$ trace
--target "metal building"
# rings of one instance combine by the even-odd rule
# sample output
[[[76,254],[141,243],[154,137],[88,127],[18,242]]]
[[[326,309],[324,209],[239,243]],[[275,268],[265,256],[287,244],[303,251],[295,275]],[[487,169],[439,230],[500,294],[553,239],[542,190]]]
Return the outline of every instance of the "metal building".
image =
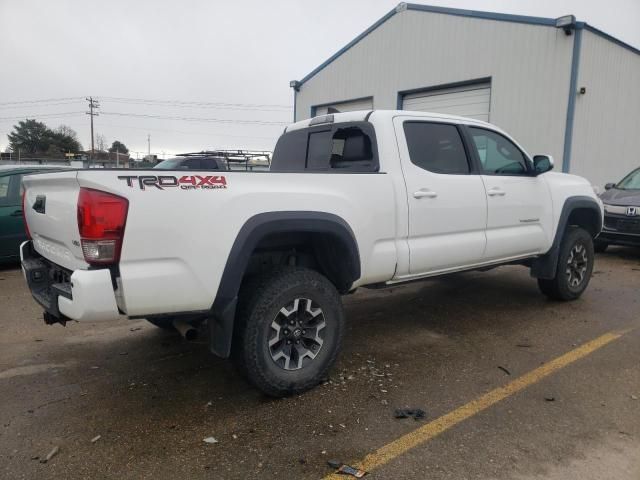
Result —
[[[617,180],[640,164],[637,137],[640,132],[640,51],[570,15],[556,19],[511,15],[402,3],[301,80],[293,82],[295,119],[299,120],[335,110],[396,109],[429,111],[467,116],[488,121],[508,130],[531,154],[546,153],[554,156],[557,168],[584,176],[597,186]]]

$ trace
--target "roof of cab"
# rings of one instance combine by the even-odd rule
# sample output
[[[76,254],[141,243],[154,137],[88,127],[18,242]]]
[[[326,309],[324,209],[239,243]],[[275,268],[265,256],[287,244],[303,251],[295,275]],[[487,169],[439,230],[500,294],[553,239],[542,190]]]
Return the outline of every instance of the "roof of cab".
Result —
[[[309,127],[312,120],[331,115],[334,121],[327,121],[326,123],[337,123],[365,121],[374,116],[376,120],[392,119],[398,116],[408,116],[416,118],[420,118],[429,119],[441,122],[446,121],[451,123],[483,126],[487,126],[493,129],[498,129],[498,127],[483,121],[466,117],[428,112],[422,112],[402,110],[365,110],[361,111],[357,111],[338,113],[323,115],[299,121],[286,127],[285,132],[296,130]],[[325,123],[321,122],[318,125]]]

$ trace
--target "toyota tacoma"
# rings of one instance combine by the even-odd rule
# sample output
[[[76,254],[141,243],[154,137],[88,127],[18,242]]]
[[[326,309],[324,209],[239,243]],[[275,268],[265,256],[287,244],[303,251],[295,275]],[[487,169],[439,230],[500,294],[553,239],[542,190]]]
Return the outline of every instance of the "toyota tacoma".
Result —
[[[594,239],[602,230],[603,206],[588,181],[577,176],[551,172],[554,160],[548,155],[529,156],[513,138],[493,125],[468,118],[404,111],[366,111],[324,115],[289,125],[277,142],[270,172],[122,170],[85,170],[24,177],[23,207],[30,239],[21,245],[22,268],[34,298],[43,306],[46,323],[144,318],[158,326],[187,332],[196,325],[208,332],[210,351],[221,357],[231,357],[242,374],[259,389],[274,397],[308,390],[325,378],[337,356],[346,329],[341,297],[360,287],[382,287],[466,270],[481,270],[510,263],[527,266],[543,294],[557,300],[576,300],[587,288],[594,264]]]

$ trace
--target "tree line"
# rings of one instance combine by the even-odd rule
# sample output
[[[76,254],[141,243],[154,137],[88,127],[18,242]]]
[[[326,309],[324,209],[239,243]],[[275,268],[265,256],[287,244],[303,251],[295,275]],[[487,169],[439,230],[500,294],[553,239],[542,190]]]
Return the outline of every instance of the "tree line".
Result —
[[[32,119],[27,119],[14,125],[12,132],[8,134],[9,146],[10,150],[16,153],[19,152],[24,155],[36,155],[52,157],[61,157],[68,152],[76,154],[82,152],[82,146],[78,139],[77,132],[68,126],[62,125],[54,129],[49,128],[45,123]],[[127,148],[121,141],[115,140],[108,152],[118,152],[122,154],[128,154]],[[105,142],[103,136],[99,150],[105,149]]]

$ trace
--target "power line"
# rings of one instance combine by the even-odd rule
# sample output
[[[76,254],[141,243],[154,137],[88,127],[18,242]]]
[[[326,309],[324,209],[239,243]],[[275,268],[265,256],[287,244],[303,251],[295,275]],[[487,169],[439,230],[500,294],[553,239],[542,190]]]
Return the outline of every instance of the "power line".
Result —
[[[64,105],[71,105],[76,104],[82,102],[79,100],[74,100],[72,101],[67,101],[48,103],[19,104],[14,105],[10,105],[4,106],[0,105],[0,110],[18,109],[22,109],[48,107]]]
[[[138,118],[146,118],[183,121],[209,123],[218,123],[237,124],[254,125],[277,126],[283,126],[288,124],[288,122],[280,122],[256,120],[221,119],[217,118],[189,117],[185,117],[165,115],[139,114],[133,113],[111,112],[104,112],[103,110],[102,115],[117,116],[126,116]]]
[[[71,116],[80,115],[86,112],[78,111],[80,112],[63,112],[59,113],[37,114],[31,114],[19,116],[9,117],[0,117],[0,121],[5,120],[18,120],[32,118],[50,118],[54,117]]]
[[[212,108],[229,109],[244,109],[251,110],[278,111],[282,110],[289,111],[293,108],[289,105],[265,104],[251,104],[237,103],[217,102],[195,101],[165,100],[118,97],[99,97],[103,100],[117,103],[154,105],[160,105],[180,107]]]
[[[69,101],[73,100],[77,101],[81,101],[83,97],[67,97],[63,98],[54,98],[48,99],[32,100],[28,100],[9,102],[0,102],[0,106],[11,105],[36,104],[41,103],[46,103],[64,101]]]
[[[205,132],[184,131],[172,129],[153,128],[118,124],[101,122],[101,126],[109,127],[127,129],[134,129],[148,131],[166,132],[170,133],[202,136],[225,137],[267,140],[276,140],[279,134],[272,136],[260,136],[238,135],[221,133]]]

